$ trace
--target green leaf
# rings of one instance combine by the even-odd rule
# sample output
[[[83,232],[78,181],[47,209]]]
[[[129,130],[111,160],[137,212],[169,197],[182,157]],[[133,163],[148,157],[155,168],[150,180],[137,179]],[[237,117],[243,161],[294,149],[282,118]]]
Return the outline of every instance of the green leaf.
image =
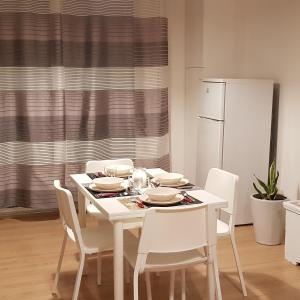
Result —
[[[273,161],[270,167],[269,172],[269,185],[274,183],[276,171],[276,168],[275,161]]]
[[[265,190],[266,194],[269,194],[269,189],[267,185],[261,180],[255,176],[255,177],[260,185],[261,185],[264,190]]]
[[[275,188],[277,185],[278,180],[279,176],[279,172],[277,170],[277,173],[274,183]]]
[[[256,190],[259,195],[263,197],[263,192],[261,192],[259,188],[254,184],[256,183],[253,183],[253,186],[255,190]]]
[[[276,166],[275,159],[271,164],[268,171],[268,178],[267,183],[264,182],[258,178],[254,175],[258,182],[260,186],[260,188],[258,188],[253,182],[253,185],[255,189],[263,199],[271,200],[275,199],[278,193],[277,182],[278,184],[279,173],[276,169]],[[264,194],[261,190],[262,188],[265,192]]]
[[[276,187],[275,189],[271,195],[271,199],[274,200],[278,192],[278,190]]]

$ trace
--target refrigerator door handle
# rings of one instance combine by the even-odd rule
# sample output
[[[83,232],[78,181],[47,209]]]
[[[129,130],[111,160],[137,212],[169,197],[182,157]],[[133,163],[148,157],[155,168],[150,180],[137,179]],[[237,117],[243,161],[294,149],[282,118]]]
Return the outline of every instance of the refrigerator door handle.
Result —
[[[203,119],[210,120],[218,122],[224,122],[224,120],[220,120],[212,118],[200,116],[197,116],[198,119]]]

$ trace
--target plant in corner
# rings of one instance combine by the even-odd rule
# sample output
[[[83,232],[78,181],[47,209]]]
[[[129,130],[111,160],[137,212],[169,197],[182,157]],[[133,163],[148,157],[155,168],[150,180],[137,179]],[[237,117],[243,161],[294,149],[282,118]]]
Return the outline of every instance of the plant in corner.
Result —
[[[253,183],[253,187],[257,193],[251,195],[251,204],[255,235],[256,241],[259,243],[269,245],[276,245],[282,242],[284,235],[284,210],[282,204],[287,198],[283,195],[278,193],[277,182],[278,184],[279,173],[276,169],[275,161],[273,161],[269,169],[268,175],[268,179],[266,183],[254,175],[258,183]]]
[[[253,186],[255,190],[256,190],[258,194],[255,194],[256,197],[260,199],[271,200],[284,200],[285,198],[283,195],[279,194],[278,195],[277,181],[278,183],[279,173],[276,169],[276,165],[274,160],[269,168],[268,179],[267,183],[265,183],[254,175],[257,181],[260,186],[260,188],[256,187],[258,186],[253,182]]]

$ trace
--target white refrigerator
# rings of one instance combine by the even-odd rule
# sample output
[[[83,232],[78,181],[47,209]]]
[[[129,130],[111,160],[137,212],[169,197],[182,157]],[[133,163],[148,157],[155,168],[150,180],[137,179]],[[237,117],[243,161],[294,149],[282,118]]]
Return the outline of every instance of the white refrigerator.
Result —
[[[233,173],[239,176],[237,200],[237,207],[236,224],[247,224],[252,223],[251,209],[250,204],[250,194],[254,192],[252,184],[255,175],[265,180],[267,179],[269,162],[271,127],[272,115],[273,91],[273,81],[267,80],[237,79],[202,79],[198,104],[197,119],[198,126],[197,143],[197,161],[196,182],[199,186],[204,187],[207,175],[210,168],[217,167]]]

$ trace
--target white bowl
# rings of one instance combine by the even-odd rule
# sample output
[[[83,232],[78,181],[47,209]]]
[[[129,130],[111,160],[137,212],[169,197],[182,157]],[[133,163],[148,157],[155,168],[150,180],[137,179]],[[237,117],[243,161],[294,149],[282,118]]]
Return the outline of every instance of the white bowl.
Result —
[[[182,178],[183,180],[183,175],[178,173],[162,173],[158,175],[157,174],[156,178],[160,183],[165,184],[177,184]]]
[[[108,172],[115,173],[116,176],[121,176],[126,175],[131,173],[133,169],[133,167],[129,165],[116,164],[114,165],[110,165],[105,167],[105,171]]]
[[[109,190],[112,189],[116,189],[120,187],[123,180],[122,178],[114,177],[103,177],[99,178],[93,179],[93,182],[97,188],[101,189],[105,189]]]
[[[172,199],[178,194],[179,194],[179,190],[173,188],[163,187],[158,187],[156,188],[152,188],[145,191],[145,194],[148,195],[149,198],[154,201],[168,201]]]

